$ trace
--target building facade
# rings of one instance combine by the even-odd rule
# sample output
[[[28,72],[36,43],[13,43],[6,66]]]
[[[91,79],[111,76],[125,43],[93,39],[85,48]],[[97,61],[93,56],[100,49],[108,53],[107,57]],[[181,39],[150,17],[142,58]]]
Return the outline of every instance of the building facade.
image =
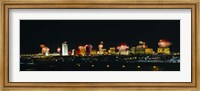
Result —
[[[67,42],[63,42],[65,43],[62,43],[62,54],[63,56],[67,56],[68,54],[68,47]]]

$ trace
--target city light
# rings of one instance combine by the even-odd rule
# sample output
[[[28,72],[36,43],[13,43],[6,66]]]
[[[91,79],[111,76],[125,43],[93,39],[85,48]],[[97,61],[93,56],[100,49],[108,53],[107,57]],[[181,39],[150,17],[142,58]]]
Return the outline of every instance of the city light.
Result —
[[[139,41],[138,44],[138,45],[130,47],[125,43],[121,43],[116,47],[111,47],[108,49],[104,48],[104,43],[102,40],[98,46],[98,52],[97,49],[94,49],[92,44],[87,44],[78,46],[78,50],[75,51],[75,49],[71,49],[71,51],[70,52],[68,46],[67,42],[63,42],[62,45],[62,49],[59,46],[57,49],[57,53],[60,54],[61,50],[62,50],[62,56],[71,56],[69,55],[78,56],[90,56],[107,55],[127,55],[144,54],[171,54],[169,46],[171,45],[171,41],[170,43],[169,41],[164,39],[160,39],[158,42],[158,47],[156,52],[152,49],[154,48],[149,48],[147,44],[143,41]],[[49,52],[50,49],[46,46],[44,44],[40,44],[40,46],[42,49],[42,54],[48,56]]]
[[[118,45],[114,46],[112,45],[111,47],[107,46],[109,48],[107,49],[104,47],[106,43],[102,41],[97,45],[87,44],[83,44],[78,46],[71,49],[67,45],[71,45],[66,42],[64,42],[60,45],[63,47],[57,47],[56,52],[50,53],[50,48],[48,47],[44,44],[40,44],[41,51],[42,52],[37,54],[31,55],[25,54],[27,55],[20,55],[21,63],[26,64],[26,63],[36,65],[43,65],[43,67],[51,67],[46,69],[54,68],[54,66],[59,66],[56,68],[68,68],[66,69],[58,69],[61,70],[103,70],[101,69],[108,70],[116,70],[114,69],[123,70],[154,70],[152,71],[164,70],[160,67],[164,64],[167,65],[172,63],[178,65],[177,67],[179,67],[180,59],[180,53],[178,52],[172,52],[170,51],[170,47],[171,43],[169,41],[165,40],[160,40],[159,39],[157,47],[158,46],[156,51],[152,50],[154,49],[150,47],[143,41],[139,41],[137,45],[133,46],[130,46],[125,43],[121,43]],[[164,68],[167,68],[171,70],[169,65]],[[180,68],[176,68],[175,70],[180,70]],[[163,64],[161,66],[159,64]],[[72,49],[75,48],[77,49]],[[97,48],[99,49],[94,49]]]
[[[61,50],[62,49],[58,47],[57,50],[57,51],[59,54]]]
[[[50,49],[46,46],[43,44],[41,44],[40,47],[41,47],[41,51],[43,55],[48,56],[49,55],[49,51]]]
[[[159,47],[165,48],[170,46],[171,44],[168,40],[162,39],[158,42]]]
[[[68,47],[67,42],[63,42],[62,45],[62,54],[63,56],[67,56],[68,54]]]
[[[104,20],[99,20],[41,20],[37,21],[27,20],[20,20],[20,48],[18,48],[20,53],[20,71],[63,71],[61,72],[68,71],[121,71],[130,72],[135,71],[180,71],[182,60],[184,56],[182,53],[180,46],[180,20]],[[100,74],[101,78],[102,77],[107,74]]]

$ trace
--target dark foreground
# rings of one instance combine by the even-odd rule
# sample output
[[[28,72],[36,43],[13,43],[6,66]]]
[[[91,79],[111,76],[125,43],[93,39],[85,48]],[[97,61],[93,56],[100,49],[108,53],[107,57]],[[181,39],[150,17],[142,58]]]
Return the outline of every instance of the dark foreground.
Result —
[[[21,64],[20,67],[20,71],[180,71],[180,64],[178,63],[137,63],[121,64],[115,64],[103,63],[99,64],[85,63],[71,63],[67,64],[60,64],[56,65],[38,64]]]
[[[116,56],[104,56],[103,59],[98,57],[64,57],[60,56],[58,57],[39,58],[29,57],[22,57],[20,61],[20,71],[180,71],[180,65],[179,58],[177,57],[167,56],[169,57],[163,56],[165,57],[159,56],[159,59],[161,60],[155,59],[150,59],[152,60],[144,59],[142,61],[141,57],[137,57],[137,59],[131,59],[130,60],[131,56],[117,57],[116,59]],[[152,58],[154,57],[150,57],[148,58]]]

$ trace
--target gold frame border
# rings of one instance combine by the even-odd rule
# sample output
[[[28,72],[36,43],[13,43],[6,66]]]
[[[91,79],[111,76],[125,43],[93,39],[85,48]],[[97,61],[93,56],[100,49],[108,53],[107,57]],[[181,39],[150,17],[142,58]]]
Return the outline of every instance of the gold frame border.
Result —
[[[2,40],[1,49],[4,50],[0,53],[2,54],[1,66],[3,66],[2,74],[2,88],[30,88],[28,87],[53,88],[85,88],[102,87],[106,88],[131,87],[137,88],[141,87],[150,88],[188,88],[197,89],[199,84],[199,72],[200,70],[197,64],[200,64],[197,60],[198,58],[197,53],[198,55],[198,50],[197,46],[198,42],[197,43],[198,37],[197,39],[198,31],[198,15],[199,2],[136,2],[138,1],[130,2],[121,2],[123,1],[117,2],[113,1],[105,2],[93,2],[89,1],[79,2],[81,1],[75,2],[71,1],[65,2],[47,2],[39,1],[21,2],[3,1],[1,6],[2,15],[1,19],[2,27],[0,32],[2,33]],[[96,83],[92,82],[86,83],[87,82],[81,83],[54,83],[56,82],[50,83],[27,83],[29,82],[21,83],[10,83],[8,80],[8,28],[8,19],[9,9],[13,9],[14,8],[21,8],[19,9],[28,8],[33,8],[37,9],[48,8],[122,8],[126,9],[131,8],[151,8],[172,9],[176,9],[187,8],[192,9],[192,83],[184,82],[181,83],[177,82],[172,83],[168,82],[164,83],[159,82],[155,83],[149,82],[145,83],[141,82],[133,83],[121,83],[123,82],[117,83]]]

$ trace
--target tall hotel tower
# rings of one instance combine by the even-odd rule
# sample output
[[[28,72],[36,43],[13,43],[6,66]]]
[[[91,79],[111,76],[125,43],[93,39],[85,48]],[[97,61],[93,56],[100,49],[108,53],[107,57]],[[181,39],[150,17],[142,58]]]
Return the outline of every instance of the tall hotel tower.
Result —
[[[65,43],[62,43],[62,55],[64,56],[68,55],[68,47],[67,42],[63,42]]]

